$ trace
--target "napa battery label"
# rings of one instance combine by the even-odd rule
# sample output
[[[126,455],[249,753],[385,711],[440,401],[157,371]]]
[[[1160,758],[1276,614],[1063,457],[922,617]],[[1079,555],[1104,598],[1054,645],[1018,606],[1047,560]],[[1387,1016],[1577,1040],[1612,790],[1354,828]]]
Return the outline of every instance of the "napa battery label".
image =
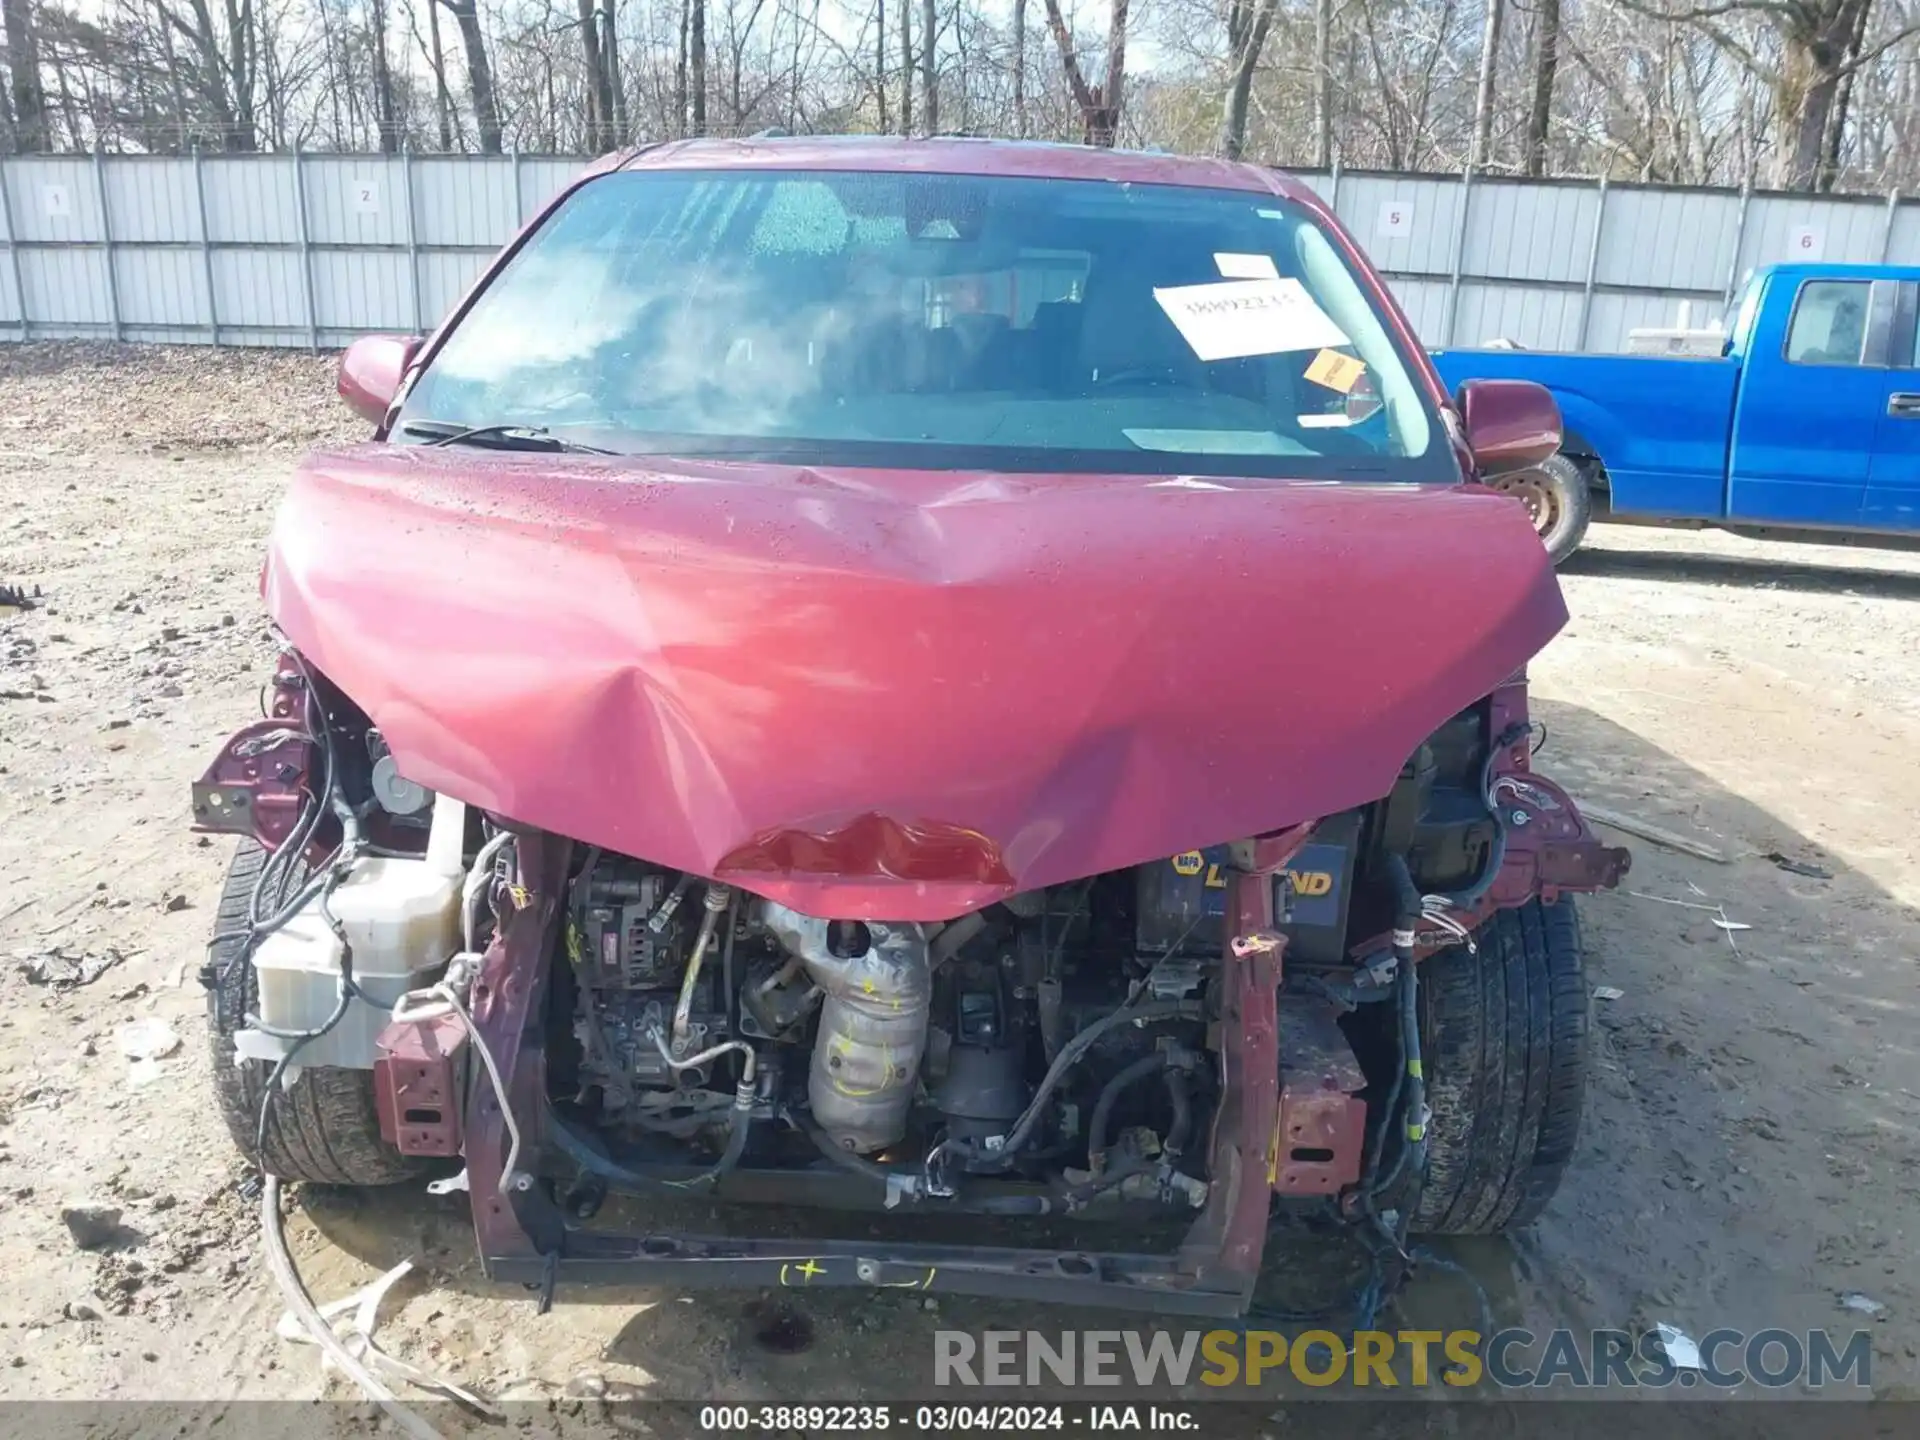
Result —
[[[1202,936],[1202,944],[1211,943],[1225,914],[1225,899],[1230,867],[1228,846],[1179,853],[1164,862],[1142,867],[1138,926],[1141,948],[1150,951],[1174,951]],[[1319,842],[1306,844],[1284,870],[1292,890],[1291,913],[1287,927],[1338,926],[1343,924],[1346,846]]]

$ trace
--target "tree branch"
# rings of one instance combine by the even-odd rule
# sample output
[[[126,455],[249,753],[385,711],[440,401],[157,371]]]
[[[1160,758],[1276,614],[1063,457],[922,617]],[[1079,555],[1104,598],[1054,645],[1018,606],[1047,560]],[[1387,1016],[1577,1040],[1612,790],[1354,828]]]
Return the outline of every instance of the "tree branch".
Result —
[[[1894,34],[1866,48],[1846,61],[1834,72],[1838,75],[1850,74],[1879,58],[1891,49],[1920,32],[1920,21],[1903,27]]]
[[[1077,62],[1072,39],[1057,0],[1045,0],[1048,24],[1062,58],[1065,74],[1076,101],[1085,115],[1090,115],[1097,107],[1097,102]]]
[[[1696,23],[1738,13],[1764,13],[1787,17],[1797,23],[1805,23],[1806,15],[1804,7],[1794,4],[1789,0],[1724,0],[1720,3],[1694,7],[1686,10],[1674,10],[1648,0],[1617,0],[1623,7],[1652,18],[1675,23]]]

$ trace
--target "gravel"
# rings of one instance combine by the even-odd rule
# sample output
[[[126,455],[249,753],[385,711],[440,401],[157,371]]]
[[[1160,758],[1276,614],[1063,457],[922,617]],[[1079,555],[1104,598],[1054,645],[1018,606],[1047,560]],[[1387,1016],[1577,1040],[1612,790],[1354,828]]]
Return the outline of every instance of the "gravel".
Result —
[[[39,456],[84,454],[100,449],[154,453],[293,447],[359,438],[367,428],[334,397],[332,383],[338,357],[293,351],[195,347],[114,345],[101,342],[49,342],[0,346],[0,446],[15,462]]]

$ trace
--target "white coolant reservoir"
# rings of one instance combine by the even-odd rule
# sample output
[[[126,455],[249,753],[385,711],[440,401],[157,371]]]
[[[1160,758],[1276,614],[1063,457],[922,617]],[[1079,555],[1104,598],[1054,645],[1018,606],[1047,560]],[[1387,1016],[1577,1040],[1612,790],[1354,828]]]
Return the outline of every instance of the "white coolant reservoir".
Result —
[[[465,805],[442,795],[435,800],[426,853],[422,858],[364,857],[333,891],[327,905],[351,945],[354,980],[368,1000],[353,999],[341,1021],[325,1034],[300,1046],[294,1064],[370,1069],[376,1060],[375,1038],[388,1021],[391,1007],[406,991],[429,985],[459,947]],[[322,1027],[337,1007],[343,956],[341,940],[327,924],[317,898],[254,949],[259,1019],[279,1031],[309,1031]],[[274,1061],[291,1050],[295,1042],[249,1027],[235,1035],[237,1056]]]

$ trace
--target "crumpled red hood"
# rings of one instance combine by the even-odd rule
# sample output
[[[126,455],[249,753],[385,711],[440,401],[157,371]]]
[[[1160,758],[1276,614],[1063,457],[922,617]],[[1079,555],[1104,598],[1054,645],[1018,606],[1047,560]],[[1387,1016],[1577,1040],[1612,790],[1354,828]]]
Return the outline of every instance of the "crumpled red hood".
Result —
[[[605,848],[735,883],[816,916],[902,920],[947,919],[1007,895],[1291,825],[1383,796],[1420,740],[1510,675],[1553,636],[1566,614],[1551,568],[1519,505],[1488,492],[1327,483],[851,470],[520,455],[372,444],[311,457],[281,506],[263,584],[269,611],[300,650],[373,718],[408,777],[471,803]]]

